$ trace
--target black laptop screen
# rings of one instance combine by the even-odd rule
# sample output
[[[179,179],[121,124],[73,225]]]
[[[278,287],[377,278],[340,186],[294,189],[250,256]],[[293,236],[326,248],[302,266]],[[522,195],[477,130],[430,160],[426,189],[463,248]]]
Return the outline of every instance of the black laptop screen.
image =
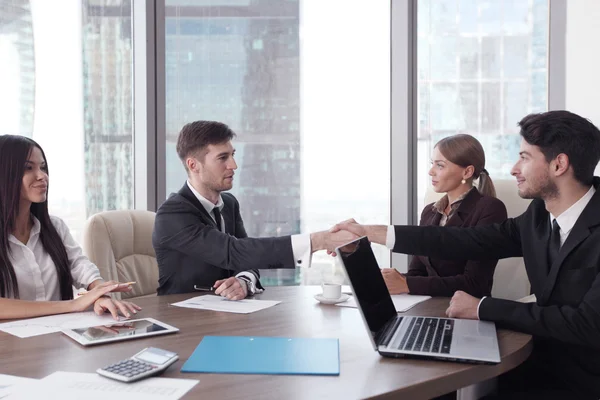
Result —
[[[379,267],[371,247],[370,243],[365,236],[352,242],[338,249],[341,258],[354,291],[354,295],[360,307],[374,339],[376,338],[376,334],[383,328],[386,323],[397,315],[394,305],[384,281]]]

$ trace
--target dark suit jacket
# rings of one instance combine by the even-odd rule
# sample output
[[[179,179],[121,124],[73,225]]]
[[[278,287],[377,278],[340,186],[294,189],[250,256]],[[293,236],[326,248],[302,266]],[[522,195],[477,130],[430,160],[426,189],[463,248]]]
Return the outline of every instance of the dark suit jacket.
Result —
[[[448,259],[491,259],[523,256],[528,276],[538,303],[526,303],[490,298],[484,299],[479,308],[479,319],[493,321],[500,326],[534,335],[534,352],[543,356],[554,375],[547,379],[560,379],[574,390],[600,398],[600,178],[594,177],[596,192],[578,219],[553,264],[548,266],[547,248],[551,230],[550,218],[543,201],[533,200],[526,212],[517,218],[509,218],[504,223],[472,228],[396,226],[395,252],[425,255]]]
[[[445,260],[437,258],[422,256],[414,256],[410,264],[406,276],[410,294],[438,296],[452,296],[458,289],[477,297],[490,296],[494,272],[498,260],[480,260],[476,261],[462,260]],[[472,189],[461,202],[452,217],[447,221],[445,226],[467,227],[488,225],[502,222],[507,219],[507,212],[504,203],[497,198],[481,195],[476,189]],[[424,207],[419,225],[424,226],[430,225],[439,226],[441,215],[433,207],[433,203]]]
[[[433,296],[452,296],[456,290],[462,290],[476,297],[488,296],[491,294],[495,268],[499,260],[480,260],[476,261],[462,260],[444,260],[439,258],[422,256],[414,256],[410,264],[406,276],[406,283],[411,294],[423,294]],[[474,189],[464,198],[451,218],[446,222],[446,226],[459,226],[464,227],[489,225],[502,222],[507,219],[506,208],[503,202],[494,197],[484,196]],[[433,225],[439,226],[442,215],[435,210],[432,204],[425,206],[421,215],[421,226]]]
[[[194,285],[209,287],[217,280],[232,276],[241,271],[252,270],[258,278],[258,269],[281,268],[295,268],[290,237],[262,238],[248,238],[240,214],[238,200],[230,193],[221,193],[224,205],[221,213],[225,222],[225,234],[218,229],[214,221],[186,184],[179,192],[170,196],[159,208],[156,216],[152,238],[159,268],[159,286],[157,290],[159,295],[190,292],[194,292]]]

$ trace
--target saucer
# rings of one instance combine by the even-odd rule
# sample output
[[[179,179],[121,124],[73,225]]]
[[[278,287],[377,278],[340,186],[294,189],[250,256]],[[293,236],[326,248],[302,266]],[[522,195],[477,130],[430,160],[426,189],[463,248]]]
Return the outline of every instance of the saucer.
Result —
[[[344,302],[348,300],[350,297],[350,295],[342,293],[341,297],[340,297],[336,299],[326,298],[321,295],[322,294],[316,294],[314,297],[315,299],[324,304],[331,304],[331,305]]]

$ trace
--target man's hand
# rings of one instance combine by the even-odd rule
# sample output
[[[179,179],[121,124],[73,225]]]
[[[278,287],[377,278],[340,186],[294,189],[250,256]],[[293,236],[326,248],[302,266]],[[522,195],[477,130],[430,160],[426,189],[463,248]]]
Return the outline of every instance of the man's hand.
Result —
[[[381,270],[381,271],[386,285],[390,294],[400,294],[409,293],[406,278],[401,274],[394,268],[385,268]]]
[[[229,278],[216,281],[213,286],[216,290],[215,289],[215,294],[225,297],[230,300],[240,300],[246,298],[247,294],[247,286],[246,282],[242,279],[234,277]]]
[[[450,302],[448,309],[446,311],[446,315],[451,318],[470,319],[478,320],[477,312],[480,299],[472,296],[462,291],[456,291]]]
[[[358,237],[366,236],[367,232],[366,228],[362,225],[358,224],[355,219],[348,219],[337,224],[333,226],[330,230],[330,232],[334,233],[339,231],[344,230],[354,233]]]
[[[335,248],[345,244],[357,238],[358,236],[351,232],[347,231],[339,231],[335,232],[325,231],[313,233],[310,235],[311,241],[311,248],[312,252],[323,250],[333,251]]]

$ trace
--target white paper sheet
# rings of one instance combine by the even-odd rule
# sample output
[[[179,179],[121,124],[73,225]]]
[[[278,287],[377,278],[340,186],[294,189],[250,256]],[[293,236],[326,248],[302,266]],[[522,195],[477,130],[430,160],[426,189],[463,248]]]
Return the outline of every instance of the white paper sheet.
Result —
[[[29,384],[33,382],[37,382],[37,380],[35,379],[15,376],[9,375],[0,374],[0,399],[4,399],[4,398],[18,389],[20,385],[25,384]]]
[[[268,308],[280,303],[281,301],[247,299],[232,301],[220,296],[208,295],[200,296],[176,303],[170,305],[181,307],[226,312],[247,314]]]
[[[431,296],[412,295],[406,294],[401,294],[399,295],[392,295],[391,297],[397,312],[403,312],[407,311],[416,305],[431,298]],[[353,296],[345,302],[336,304],[336,306],[357,308],[356,300]]]
[[[3,400],[39,399],[54,398],[53,394],[60,400],[103,400],[119,398],[126,400],[176,400],[180,398],[198,383],[198,380],[186,379],[156,378],[149,378],[133,383],[123,383],[100,376],[94,373],[82,373],[58,371],[40,380],[36,384],[22,385],[10,395]]]
[[[0,330],[19,337],[23,338],[51,333],[59,332],[63,329],[68,329],[111,324],[115,322],[110,314],[106,314],[98,316],[92,311],[87,312],[72,313],[49,316],[37,318],[19,320],[0,324]],[[120,316],[120,320],[126,320],[128,319]]]

